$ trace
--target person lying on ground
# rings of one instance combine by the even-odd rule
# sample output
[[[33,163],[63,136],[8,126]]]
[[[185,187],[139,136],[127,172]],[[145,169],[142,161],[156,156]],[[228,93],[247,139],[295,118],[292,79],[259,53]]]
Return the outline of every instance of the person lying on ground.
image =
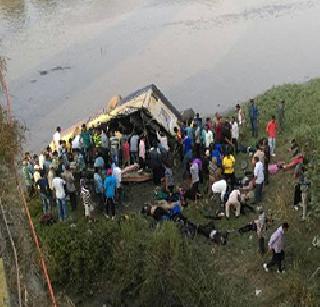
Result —
[[[258,219],[254,220],[250,222],[246,225],[239,228],[239,230],[238,230],[241,235],[246,232],[253,231],[257,232],[258,242],[258,249],[260,254],[264,254],[265,252],[265,247],[264,242],[268,226],[272,223],[272,215],[268,218],[266,214],[261,208],[259,211]]]
[[[180,202],[168,202],[163,200],[152,204],[151,203],[147,204],[146,205],[142,210],[142,213],[146,213],[149,216],[153,217],[157,222],[164,221],[173,220],[177,218],[181,220],[185,220],[186,219],[182,214],[181,205],[180,207]]]
[[[187,220],[182,223],[180,222],[179,224],[181,228],[182,233],[188,237],[194,238],[196,234],[202,235],[208,239],[212,242],[218,245],[226,245],[229,233],[229,232],[225,231],[221,231],[217,230],[215,225],[212,221],[205,225],[197,225],[194,223],[190,221]]]

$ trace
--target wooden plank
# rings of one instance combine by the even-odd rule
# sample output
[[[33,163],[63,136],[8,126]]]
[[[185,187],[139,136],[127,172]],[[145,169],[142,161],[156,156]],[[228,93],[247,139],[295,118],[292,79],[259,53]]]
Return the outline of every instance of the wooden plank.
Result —
[[[7,289],[6,276],[3,261],[1,257],[0,259],[0,306],[9,306],[9,297]]]

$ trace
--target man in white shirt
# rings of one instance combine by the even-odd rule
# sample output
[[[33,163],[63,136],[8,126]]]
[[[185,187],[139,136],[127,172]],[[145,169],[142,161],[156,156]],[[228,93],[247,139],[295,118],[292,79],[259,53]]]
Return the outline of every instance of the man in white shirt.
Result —
[[[220,194],[221,198],[221,202],[224,203],[224,199],[227,187],[227,185],[226,180],[222,179],[223,180],[219,180],[213,183],[212,188],[212,192],[215,194]]]
[[[213,145],[213,135],[212,131],[208,129],[208,126],[206,129],[206,148],[209,148],[212,143]]]
[[[66,182],[57,175],[52,181],[52,187],[55,191],[56,195],[56,199],[58,215],[59,221],[64,221],[67,217],[66,197],[65,190],[65,186]]]
[[[59,144],[61,139],[61,127],[58,126],[54,135],[53,136],[53,140],[54,150],[57,150]]]
[[[240,214],[241,205],[240,204],[241,197],[240,190],[236,189],[238,190],[234,190],[230,193],[229,198],[225,206],[226,218],[229,219],[230,215],[230,206],[234,206],[236,210],[235,216],[238,218]]]
[[[253,159],[254,169],[254,183],[256,187],[255,190],[255,203],[260,203],[262,200],[262,194],[264,178],[264,168],[263,164],[256,155]]]
[[[238,152],[238,148],[239,132],[239,126],[235,118],[236,117],[232,117],[231,126],[231,133],[232,143],[234,147],[234,151],[237,153]]]
[[[197,200],[197,197],[199,193],[199,167],[197,163],[195,162],[190,162],[190,172],[192,179],[192,191],[195,197],[195,200]]]

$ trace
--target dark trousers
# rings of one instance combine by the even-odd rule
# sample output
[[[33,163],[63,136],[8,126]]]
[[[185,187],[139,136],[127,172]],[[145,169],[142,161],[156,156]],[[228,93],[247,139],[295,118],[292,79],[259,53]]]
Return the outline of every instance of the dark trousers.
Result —
[[[233,146],[234,144],[233,148],[234,154],[238,153],[238,140],[233,138],[232,141]]]
[[[255,193],[255,201],[256,203],[260,203],[262,200],[262,196],[263,184],[256,184]]]
[[[271,261],[267,264],[267,267],[270,268],[274,266],[275,265],[277,265],[279,271],[281,272],[282,270],[282,261],[284,260],[285,256],[285,254],[283,250],[279,253],[276,253],[275,250],[272,250],[272,254],[273,253]]]
[[[264,162],[264,183],[266,184],[270,183],[268,181],[269,176],[268,169],[268,162]]]
[[[113,217],[114,215],[115,217],[115,204],[112,198],[107,198],[106,203],[106,207],[107,215],[109,215],[110,210],[111,212]]]
[[[260,254],[264,254],[265,252],[265,250],[264,237],[260,237],[259,239],[258,237],[258,244],[259,252]]]
[[[145,160],[141,157],[139,157],[139,167],[140,169],[144,169],[145,167]]]
[[[298,184],[296,184],[294,190],[294,205],[298,205],[301,202],[302,198],[302,193],[300,187],[300,185]]]
[[[77,207],[77,202],[76,193],[74,192],[69,192],[69,193],[71,208],[72,211],[75,211]]]
[[[96,193],[96,202],[98,206],[98,210],[101,212],[103,212],[104,197],[103,193]]]
[[[236,177],[235,179],[235,174],[234,172],[232,173],[225,173],[224,175],[226,180],[228,184],[230,184],[231,191],[233,190],[235,183]]]
[[[250,120],[251,124],[251,129],[253,138],[254,137],[258,137],[258,123],[257,119],[255,119],[251,118]]]

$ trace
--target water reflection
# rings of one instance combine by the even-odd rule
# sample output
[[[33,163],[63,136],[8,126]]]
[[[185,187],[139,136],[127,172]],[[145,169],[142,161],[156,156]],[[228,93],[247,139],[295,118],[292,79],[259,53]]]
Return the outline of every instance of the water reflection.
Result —
[[[319,74],[320,64],[318,57],[320,50],[318,35],[320,24],[320,0],[99,0],[0,0],[0,53],[12,59],[8,63],[8,78],[14,99],[14,109],[16,116],[26,122],[32,134],[31,144],[37,149],[51,137],[51,130],[59,123],[63,128],[94,113],[110,97],[116,94],[125,95],[149,83],[156,83],[180,110],[193,105],[202,113],[214,112],[218,109],[223,111],[235,103],[254,95],[275,84],[305,80],[305,76],[315,77]]]

